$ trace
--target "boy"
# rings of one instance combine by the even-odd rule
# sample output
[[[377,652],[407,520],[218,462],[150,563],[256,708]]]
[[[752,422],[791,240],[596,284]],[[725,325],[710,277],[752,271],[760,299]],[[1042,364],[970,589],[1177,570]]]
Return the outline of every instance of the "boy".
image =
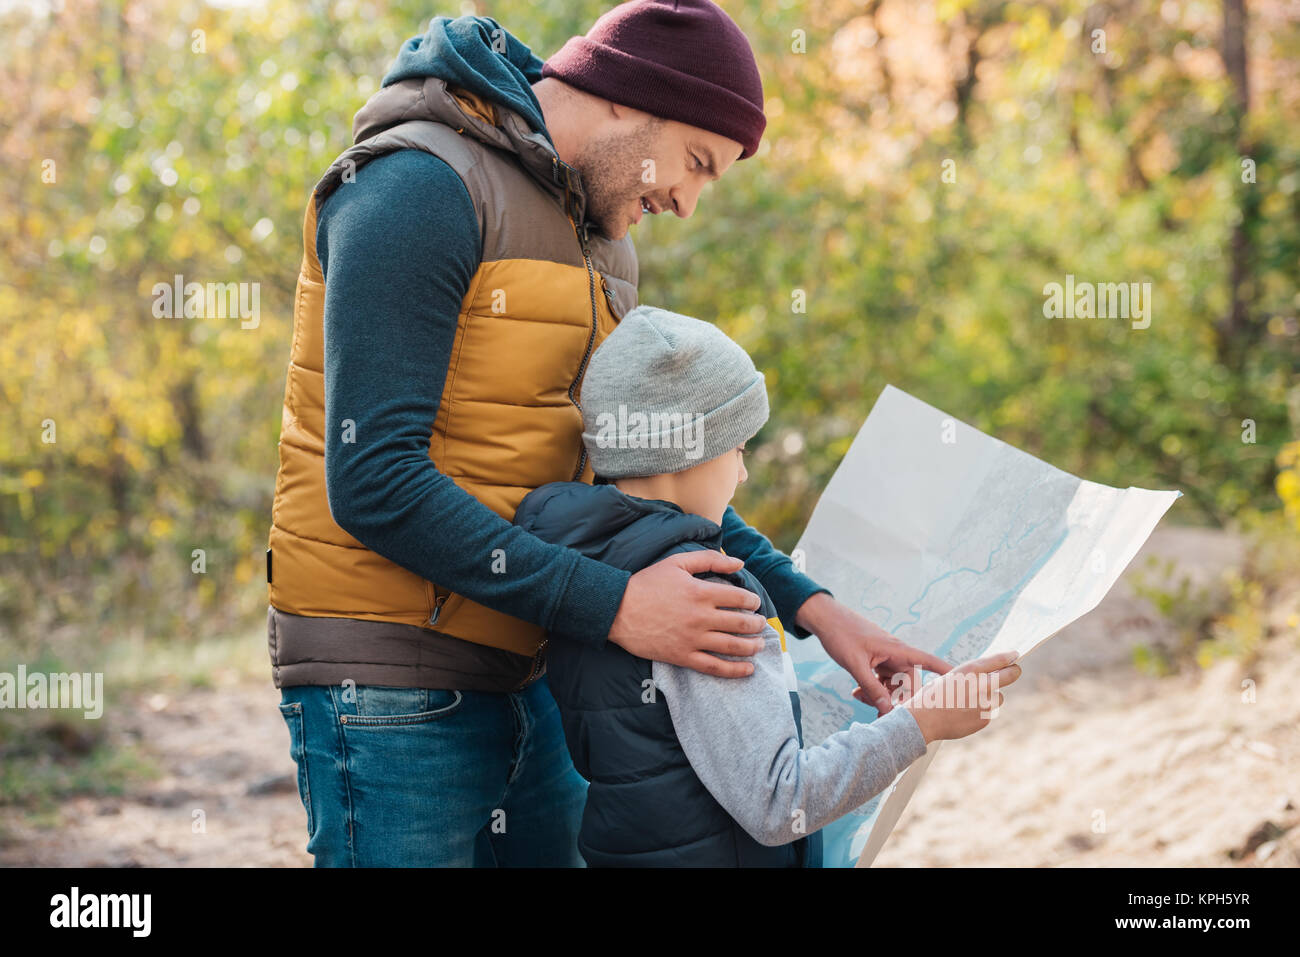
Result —
[[[744,569],[724,579],[757,593],[769,624],[748,678],[724,679],[631,655],[612,643],[599,647],[558,640],[548,646],[547,672],[574,765],[590,783],[578,847],[590,866],[821,866],[819,829],[879,793],[935,739],[965,736],[987,723],[987,705],[944,709],[915,697],[869,724],[855,724],[816,747],[804,748],[794,674],[774,605],[756,578]],[[599,483],[556,482],[537,488],[522,500],[514,521],[540,538],[568,546],[614,566],[635,571],[675,552],[719,547],[722,517],[738,483],[746,480],[742,446],[767,421],[768,405],[763,377],[743,350],[711,324],[652,307],[633,308],[593,354],[582,387],[583,438]],[[1001,685],[1016,680],[1020,668],[1004,657],[972,663],[939,679],[954,682],[970,671],[997,671]]]

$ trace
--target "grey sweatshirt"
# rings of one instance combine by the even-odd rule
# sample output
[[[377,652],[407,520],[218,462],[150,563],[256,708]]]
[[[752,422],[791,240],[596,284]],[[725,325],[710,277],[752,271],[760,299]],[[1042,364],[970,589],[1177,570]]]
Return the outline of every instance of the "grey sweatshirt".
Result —
[[[902,770],[927,751],[926,741],[908,709],[897,707],[871,724],[855,723],[816,746],[800,748],[785,675],[780,636],[770,624],[766,628],[764,648],[752,658],[754,673],[746,678],[720,678],[657,661],[653,662],[652,678],[665,699],[677,736],[694,771],[718,803],[758,842],[769,847],[789,843],[818,830],[883,791]]]

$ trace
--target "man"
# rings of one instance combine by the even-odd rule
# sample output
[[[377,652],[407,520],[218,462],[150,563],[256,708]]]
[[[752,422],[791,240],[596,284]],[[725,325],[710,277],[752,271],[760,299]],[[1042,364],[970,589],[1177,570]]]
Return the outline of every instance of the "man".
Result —
[[[904,645],[841,605],[728,508],[723,524],[723,550],[675,556],[634,574],[532,536],[510,522],[524,494],[553,480],[591,481],[577,398],[588,359],[636,300],[637,260],[627,230],[647,212],[692,215],[703,186],[757,149],[764,126],[761,81],[747,40],[721,9],[706,0],[638,0],[616,7],[545,63],[488,17],[435,18],[424,35],[407,41],[379,91],[355,117],[355,144],[325,172],[307,207],[268,561],[270,650],[308,820],[308,848],[319,865],[579,865],[575,839],[587,785],[573,768],[543,673],[547,641],[610,641],[637,655],[731,678],[748,675],[753,665],[716,657],[754,655],[765,623],[753,592],[694,576],[746,568],[760,579],[790,631],[802,638],[814,632],[884,711],[890,706],[882,681],[917,664],[943,672],[947,665]]]

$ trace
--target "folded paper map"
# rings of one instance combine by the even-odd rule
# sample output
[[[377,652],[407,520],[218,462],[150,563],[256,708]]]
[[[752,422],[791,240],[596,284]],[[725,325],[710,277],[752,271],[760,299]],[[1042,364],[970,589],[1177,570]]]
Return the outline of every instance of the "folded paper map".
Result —
[[[892,386],[886,386],[819,501],[793,555],[813,579],[831,590],[835,597],[907,643],[955,663],[1014,649],[1023,655],[1098,605],[1181,492],[1114,488],[1078,479],[979,431]],[[878,712],[851,697],[856,682],[811,639],[790,642],[801,698],[805,744],[812,746],[855,722],[870,723]],[[825,867],[867,866],[873,860],[938,749],[937,741],[881,795],[823,829]]]

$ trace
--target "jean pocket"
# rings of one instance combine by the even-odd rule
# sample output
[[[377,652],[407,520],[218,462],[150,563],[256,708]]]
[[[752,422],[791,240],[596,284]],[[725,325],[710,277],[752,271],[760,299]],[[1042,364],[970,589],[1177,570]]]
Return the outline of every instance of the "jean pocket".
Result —
[[[290,736],[290,753],[297,766],[297,781],[300,798],[306,812],[307,822],[307,830],[309,839],[314,830],[314,825],[308,777],[303,715],[301,702],[286,702],[279,705],[281,713],[288,727]]]
[[[454,714],[464,701],[461,691],[447,690],[391,688],[371,686],[359,686],[355,689],[356,699],[356,713],[346,713],[339,716],[340,722],[348,727],[393,727],[415,725],[436,721]]]

